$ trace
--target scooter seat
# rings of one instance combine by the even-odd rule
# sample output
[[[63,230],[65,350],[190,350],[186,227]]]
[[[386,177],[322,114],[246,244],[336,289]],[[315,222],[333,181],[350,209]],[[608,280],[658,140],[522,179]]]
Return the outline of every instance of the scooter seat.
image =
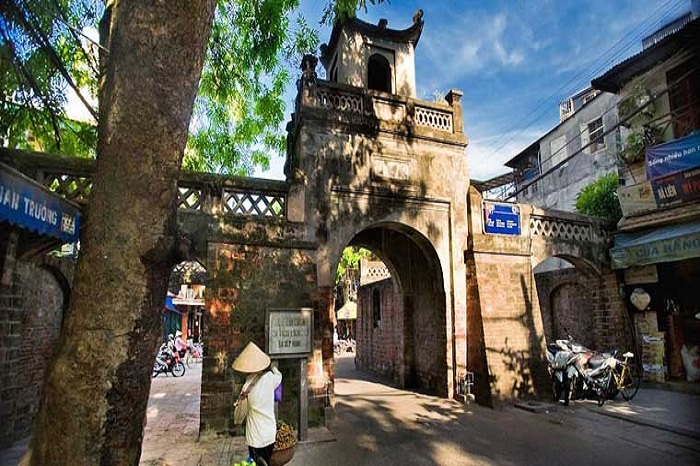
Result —
[[[592,351],[582,345],[573,343],[571,346],[572,351],[576,353],[586,353]]]
[[[602,366],[606,359],[605,355],[601,354],[595,354],[588,359],[587,363],[590,368],[594,369],[599,367]]]

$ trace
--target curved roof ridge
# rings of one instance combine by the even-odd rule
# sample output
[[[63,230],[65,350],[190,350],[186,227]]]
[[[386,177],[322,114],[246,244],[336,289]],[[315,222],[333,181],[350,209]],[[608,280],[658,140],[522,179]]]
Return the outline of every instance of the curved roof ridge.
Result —
[[[418,9],[413,16],[413,24],[408,28],[401,30],[387,28],[388,21],[382,17],[376,25],[366,22],[355,17],[335,22],[329,41],[321,46],[321,60],[325,67],[328,65],[332,52],[336,50],[341,31],[344,27],[370,37],[385,38],[398,42],[412,43],[415,48],[420,38],[424,24],[423,15],[423,10]]]

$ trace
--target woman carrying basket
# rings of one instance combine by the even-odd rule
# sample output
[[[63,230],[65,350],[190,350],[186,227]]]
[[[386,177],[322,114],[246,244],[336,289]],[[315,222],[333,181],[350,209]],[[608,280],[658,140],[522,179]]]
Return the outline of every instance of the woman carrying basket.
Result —
[[[250,342],[232,364],[233,369],[247,375],[239,400],[247,399],[248,409],[246,420],[246,443],[248,447],[250,456],[255,460],[256,464],[265,466],[269,464],[274,447],[276,436],[276,422],[274,410],[274,392],[276,388],[282,382],[282,375],[276,368],[270,366],[270,358],[255,343]],[[264,459],[264,463],[259,459]]]

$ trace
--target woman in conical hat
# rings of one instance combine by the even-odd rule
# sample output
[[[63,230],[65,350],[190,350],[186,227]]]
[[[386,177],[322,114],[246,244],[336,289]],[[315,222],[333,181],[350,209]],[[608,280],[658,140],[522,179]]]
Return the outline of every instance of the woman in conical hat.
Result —
[[[271,359],[254,342],[250,342],[234,361],[232,366],[234,370],[248,374],[239,399],[248,398],[248,413],[246,417],[246,441],[250,455],[258,464],[269,464],[276,437],[276,422],[274,410],[274,392],[276,388],[282,381],[282,375],[276,368],[270,366]],[[265,463],[259,460],[259,458],[265,459]]]

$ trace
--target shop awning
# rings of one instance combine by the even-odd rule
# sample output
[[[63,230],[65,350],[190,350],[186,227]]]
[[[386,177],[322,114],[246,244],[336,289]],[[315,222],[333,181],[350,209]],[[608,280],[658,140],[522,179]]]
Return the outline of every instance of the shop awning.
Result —
[[[630,267],[683,260],[700,256],[700,221],[674,225],[669,225],[637,233],[615,235],[615,245],[610,251],[611,260],[613,269],[621,269]]]
[[[357,304],[352,301],[348,301],[338,310],[336,315],[338,320],[353,320],[357,318]]]
[[[79,240],[80,214],[79,208],[48,189],[5,164],[0,164],[0,219],[22,228],[41,234],[57,238],[65,242],[72,243]]]

